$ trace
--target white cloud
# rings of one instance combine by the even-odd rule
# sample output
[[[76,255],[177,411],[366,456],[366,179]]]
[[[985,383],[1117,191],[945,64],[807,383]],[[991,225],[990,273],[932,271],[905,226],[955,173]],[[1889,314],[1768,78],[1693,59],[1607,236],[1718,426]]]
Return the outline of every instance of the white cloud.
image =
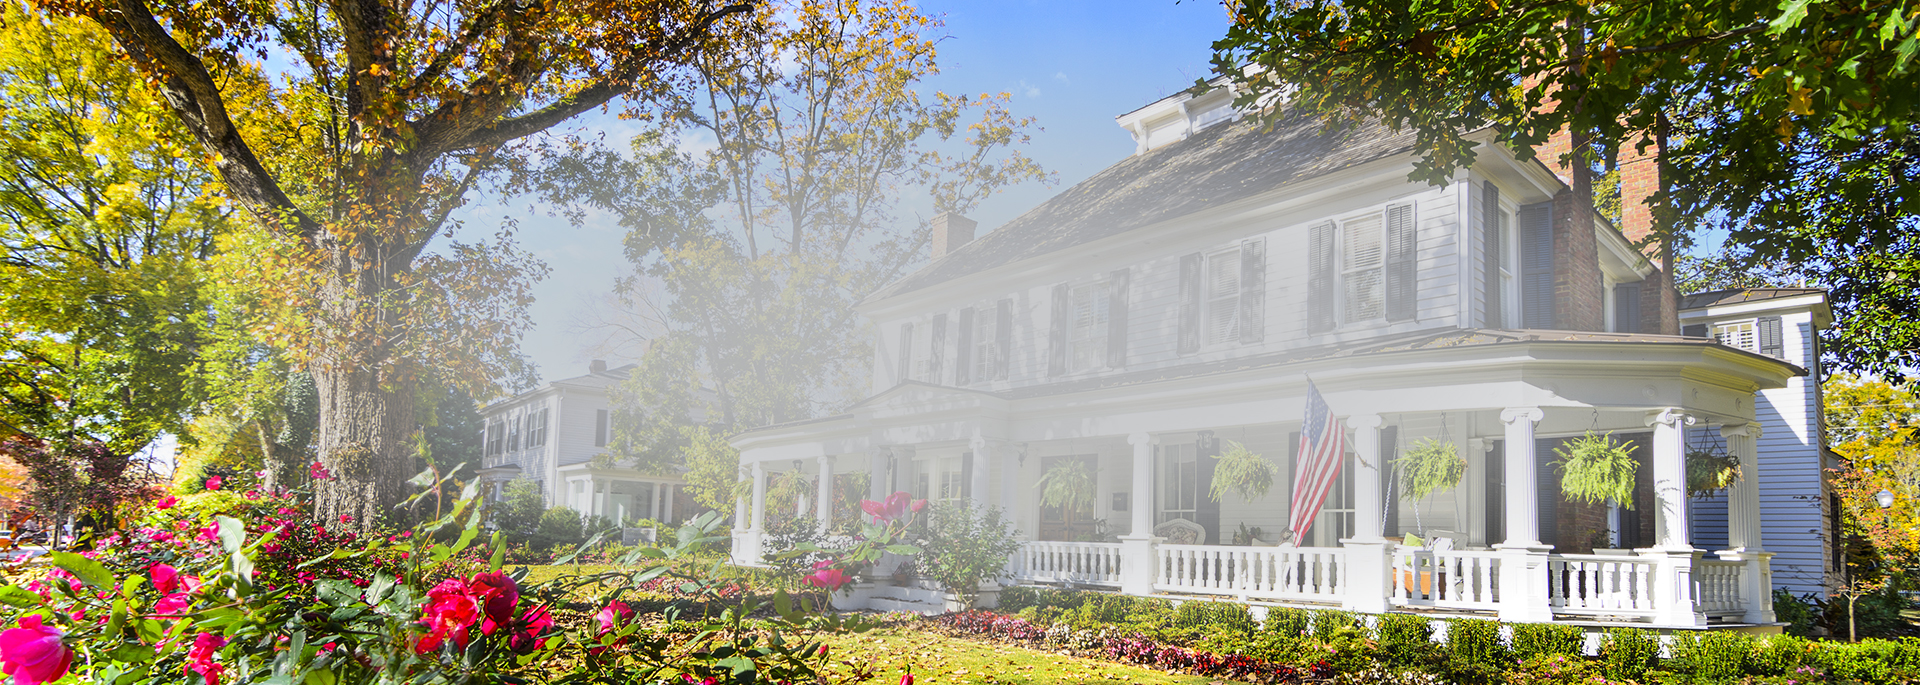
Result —
[[[1022,79],[1019,83],[1020,88],[1028,98],[1037,98],[1041,97],[1042,92],[1040,88]]]
[[[1071,81],[1067,74],[1063,72],[1056,72],[1053,77],[1056,80],[1070,85]]]

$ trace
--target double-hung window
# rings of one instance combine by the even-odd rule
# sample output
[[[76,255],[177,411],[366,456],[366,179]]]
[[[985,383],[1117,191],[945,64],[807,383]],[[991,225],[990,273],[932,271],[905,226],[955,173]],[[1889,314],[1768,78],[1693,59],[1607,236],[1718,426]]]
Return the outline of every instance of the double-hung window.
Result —
[[[1206,345],[1213,345],[1238,342],[1240,338],[1240,310],[1242,266],[1241,246],[1236,246],[1210,253],[1206,256],[1205,295],[1204,311],[1205,317]]]
[[[997,322],[996,309],[992,307],[983,307],[978,309],[971,322],[970,378],[975,382],[990,380],[994,377],[996,356],[1002,352],[997,349],[997,332],[995,328]]]
[[[1339,253],[1342,306],[1342,322],[1348,324],[1365,322],[1383,318],[1385,314],[1385,224],[1383,214],[1376,213],[1346,220],[1341,223],[1339,234],[1341,243]]]
[[[550,408],[543,407],[536,412],[528,413],[527,446],[531,447],[545,445],[550,415]]]
[[[1159,466],[1160,490],[1155,521],[1156,525],[1175,519],[1181,519],[1198,522],[1197,514],[1200,491],[1196,446],[1191,444],[1160,445]]]
[[[1068,356],[1071,371],[1078,372],[1104,367],[1108,340],[1110,307],[1108,285],[1103,281],[1070,287],[1069,293],[1070,324],[1068,328]]]
[[[1754,320],[1717,323],[1713,329],[1713,338],[1721,344],[1753,352],[1760,352],[1756,324]]]

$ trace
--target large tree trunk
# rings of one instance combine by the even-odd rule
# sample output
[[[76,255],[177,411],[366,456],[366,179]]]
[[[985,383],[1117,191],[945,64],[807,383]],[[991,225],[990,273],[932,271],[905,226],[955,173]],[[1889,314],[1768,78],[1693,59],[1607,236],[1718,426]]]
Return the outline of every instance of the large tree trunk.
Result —
[[[389,280],[365,268],[351,270],[346,278],[336,277],[323,287],[324,307],[332,321],[351,322],[352,331],[329,336],[329,348],[317,357],[313,372],[319,398],[318,447],[321,462],[331,473],[332,479],[315,483],[315,515],[332,530],[370,534],[383,522],[408,524],[394,507],[411,493],[406,481],[414,474],[415,457],[407,439],[416,429],[411,380],[404,374],[382,374],[381,370],[394,369],[381,322],[405,305],[389,301],[396,293]]]

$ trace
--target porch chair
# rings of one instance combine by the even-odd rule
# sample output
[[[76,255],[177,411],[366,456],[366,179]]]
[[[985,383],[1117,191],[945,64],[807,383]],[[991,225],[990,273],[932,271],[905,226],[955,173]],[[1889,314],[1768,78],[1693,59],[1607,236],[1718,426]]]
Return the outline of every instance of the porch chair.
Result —
[[[1153,536],[1164,538],[1167,544],[1186,545],[1198,545],[1204,542],[1206,533],[1205,528],[1194,522],[1184,519],[1172,519],[1152,528]]]

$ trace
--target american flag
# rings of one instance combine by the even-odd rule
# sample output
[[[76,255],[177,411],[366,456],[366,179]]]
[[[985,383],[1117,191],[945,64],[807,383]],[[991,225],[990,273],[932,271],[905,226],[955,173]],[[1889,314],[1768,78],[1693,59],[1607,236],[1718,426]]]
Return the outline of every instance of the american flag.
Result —
[[[1342,466],[1344,449],[1344,429],[1314,385],[1309,380],[1305,417],[1300,439],[1289,521],[1289,527],[1297,544],[1303,542],[1322,507],[1322,503],[1336,481]]]

